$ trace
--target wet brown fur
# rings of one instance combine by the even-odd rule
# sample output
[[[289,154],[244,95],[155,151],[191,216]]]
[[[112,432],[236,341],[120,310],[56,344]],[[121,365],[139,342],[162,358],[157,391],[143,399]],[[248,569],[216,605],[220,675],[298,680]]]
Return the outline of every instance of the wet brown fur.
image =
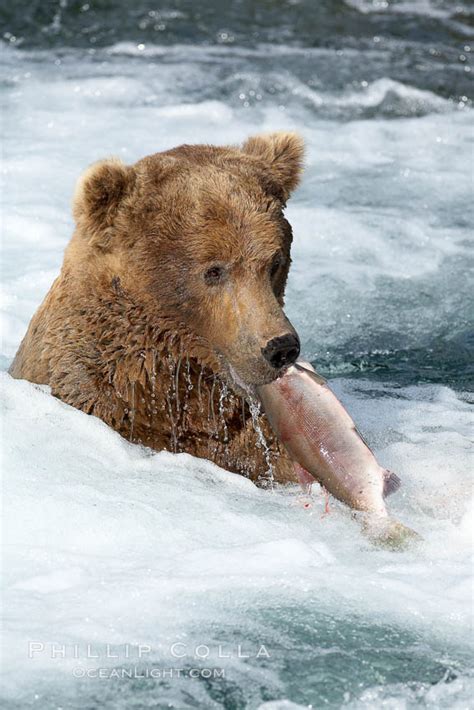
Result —
[[[131,167],[111,158],[91,166],[79,180],[72,206],[77,227],[65,254],[62,270],[30,324],[10,370],[12,376],[51,386],[53,395],[87,413],[98,416],[127,439],[160,450],[185,451],[260,481],[268,477],[269,459],[278,481],[294,480],[293,467],[274,439],[264,416],[258,418],[270,451],[265,454],[243,390],[234,380],[245,386],[268,382],[276,376],[260,352],[266,341],[291,329],[281,309],[290,260],[291,229],[282,213],[287,199],[299,180],[302,162],[302,140],[294,134],[278,133],[250,138],[242,147],[183,146],[144,158]],[[209,286],[203,274],[215,264],[225,268],[225,282]]]

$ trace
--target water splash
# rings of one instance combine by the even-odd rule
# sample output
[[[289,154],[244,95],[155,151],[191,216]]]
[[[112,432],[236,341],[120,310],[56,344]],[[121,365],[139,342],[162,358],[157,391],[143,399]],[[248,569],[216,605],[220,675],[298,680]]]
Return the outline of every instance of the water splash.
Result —
[[[179,382],[180,370],[181,368],[182,358],[181,354],[176,363],[174,375],[174,393],[177,419],[179,420],[180,410]]]
[[[252,420],[252,424],[257,436],[257,448],[262,450],[267,468],[266,473],[258,478],[258,479],[263,486],[273,490],[274,488],[274,469],[271,460],[271,452],[266,440],[260,424],[261,405],[255,398],[249,398],[249,408]]]
[[[184,395],[182,400],[180,433],[182,434],[188,429],[189,405],[191,393],[194,388],[191,376],[191,368],[189,358],[189,356],[186,356],[186,365],[184,369]],[[179,382],[177,382],[177,390],[179,387]]]
[[[136,409],[135,404],[135,380],[130,383],[131,394],[130,399],[130,430],[129,441],[131,442],[133,441],[133,437],[135,418],[135,413]]]
[[[176,385],[175,364],[172,357],[168,355],[168,365],[170,376],[170,384],[166,396],[166,401],[170,423],[170,439],[172,452],[176,453],[177,451],[178,440],[177,431],[177,422],[175,416],[175,411],[173,404],[176,400],[176,395],[175,391]]]
[[[215,435],[217,436],[218,430],[214,402],[214,396],[216,384],[216,377],[214,376],[209,398],[208,417],[208,421],[212,421]]]
[[[223,442],[226,443],[229,441],[229,437],[227,425],[225,417],[225,399],[227,398],[229,391],[227,385],[222,381],[221,384],[219,399],[219,415],[223,425]]]
[[[154,349],[152,352],[151,375],[150,374],[151,390],[150,417],[150,427],[152,427],[154,415],[158,413],[156,401],[156,380],[157,376],[156,367],[156,352]]]
[[[194,385],[191,376],[191,366],[189,358],[187,355],[186,360],[186,374],[185,372],[186,388],[188,392],[190,392],[194,389]]]

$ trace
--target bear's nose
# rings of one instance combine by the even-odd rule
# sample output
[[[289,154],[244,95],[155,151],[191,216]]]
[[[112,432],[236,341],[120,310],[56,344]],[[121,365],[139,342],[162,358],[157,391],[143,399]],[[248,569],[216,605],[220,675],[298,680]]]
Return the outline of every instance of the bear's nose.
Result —
[[[298,336],[292,332],[284,335],[273,338],[267,343],[265,347],[261,349],[263,355],[269,364],[277,370],[284,366],[292,364],[297,360],[300,352],[300,342]]]

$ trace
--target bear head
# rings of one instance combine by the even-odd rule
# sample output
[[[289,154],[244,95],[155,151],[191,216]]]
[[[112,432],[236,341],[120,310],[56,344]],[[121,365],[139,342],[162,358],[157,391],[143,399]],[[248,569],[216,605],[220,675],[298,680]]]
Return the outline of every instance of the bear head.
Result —
[[[75,263],[82,262],[81,278],[102,283],[116,281],[132,301],[140,306],[150,323],[157,323],[162,331],[181,337],[190,355],[217,371],[237,390],[271,382],[299,357],[299,338],[282,310],[285,285],[290,264],[291,228],[283,213],[288,197],[297,184],[302,170],[303,142],[295,133],[280,133],[252,136],[239,148],[202,145],[185,145],[149,156],[128,167],[115,158],[93,164],[79,180],[75,193],[73,209],[77,226],[73,247]]]

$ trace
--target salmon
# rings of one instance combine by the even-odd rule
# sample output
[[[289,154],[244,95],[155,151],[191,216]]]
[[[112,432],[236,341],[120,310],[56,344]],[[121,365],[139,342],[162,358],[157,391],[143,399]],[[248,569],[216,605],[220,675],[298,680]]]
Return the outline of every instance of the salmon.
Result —
[[[289,368],[280,378],[269,384],[257,387],[257,392],[272,428],[294,462],[302,484],[315,479],[333,496],[355,510],[367,514],[364,518],[364,529],[375,542],[391,547],[403,547],[411,539],[418,537],[414,531],[389,517],[384,499],[400,487],[400,480],[397,475],[380,466],[371,450],[357,429],[352,419],[323,378],[319,376],[309,363],[299,361]]]

